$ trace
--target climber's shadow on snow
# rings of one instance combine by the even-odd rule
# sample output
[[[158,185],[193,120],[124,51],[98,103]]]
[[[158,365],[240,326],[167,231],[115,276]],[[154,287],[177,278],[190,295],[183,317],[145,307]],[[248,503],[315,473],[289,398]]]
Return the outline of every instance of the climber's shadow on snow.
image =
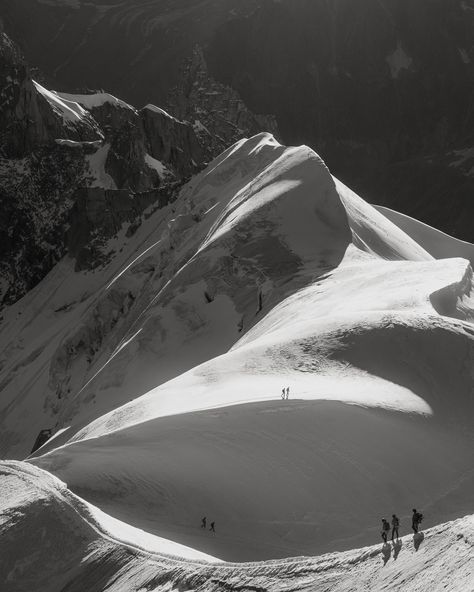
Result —
[[[419,532],[415,534],[414,533],[413,540],[415,551],[419,551],[418,550],[421,544],[424,539],[424,534],[421,532]]]
[[[384,564],[384,566],[386,565],[390,558],[392,549],[390,544],[388,543],[384,543],[382,549],[382,556]]]
[[[402,541],[403,540],[399,539],[393,542],[393,559],[396,560],[402,548]]]

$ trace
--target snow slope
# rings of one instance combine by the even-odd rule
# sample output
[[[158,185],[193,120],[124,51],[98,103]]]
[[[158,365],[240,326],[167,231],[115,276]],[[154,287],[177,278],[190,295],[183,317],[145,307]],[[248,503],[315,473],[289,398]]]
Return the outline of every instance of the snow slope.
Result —
[[[2,486],[0,529],[0,574],[2,578],[2,590],[9,592],[33,589],[37,592],[53,592],[61,590],[99,592],[106,589],[112,592],[129,592],[148,589],[157,592],[173,589],[208,592],[224,589],[234,591],[242,589],[284,591],[289,589],[312,592],[326,590],[345,592],[361,589],[415,592],[419,590],[465,592],[472,590],[474,521],[472,515],[428,530],[414,538],[410,535],[402,537],[398,542],[384,546],[377,545],[343,553],[328,554],[315,558],[302,557],[264,563],[222,564],[212,562],[212,558],[190,554],[187,559],[178,559],[164,553],[177,550],[164,540],[156,539],[149,550],[142,549],[143,534],[135,531],[132,541],[122,529],[126,525],[114,523],[114,529],[104,528],[103,514],[97,520],[97,510],[73,494],[58,480],[47,473],[23,463],[3,462],[0,466]],[[184,557],[190,550],[181,548]],[[38,536],[31,537],[32,528]]]
[[[379,517],[398,512],[406,529],[413,504],[423,508],[428,526],[472,512],[474,337],[471,266],[451,248],[448,260],[433,252],[332,177],[322,160],[310,149],[281,147],[269,134],[261,134],[228,149],[185,186],[175,202],[149,215],[131,237],[124,231],[104,247],[114,255],[95,273],[75,272],[72,261],[63,260],[36,289],[7,312],[1,338],[4,344],[1,442],[4,455],[26,456],[40,426],[63,430],[29,459],[31,463],[58,476],[77,494],[120,521],[220,559],[242,561],[327,552],[372,543],[378,536]],[[203,514],[216,521],[216,537],[198,529]],[[281,401],[281,388],[290,386],[290,401]]]
[[[212,357],[226,351],[257,318],[260,296],[267,308],[284,296],[286,281],[296,285],[304,284],[303,273],[313,276],[336,265],[350,241],[350,234],[345,214],[327,170],[315,154],[307,148],[284,148],[267,136],[257,136],[230,149],[187,185],[174,205],[157,211],[130,239],[124,236],[115,247],[115,252],[123,251],[99,272],[68,275],[73,266],[65,262],[27,297],[7,312],[1,341],[9,345],[5,349],[4,375],[8,381],[4,400],[16,399],[3,425],[10,430],[19,423],[17,418],[46,402],[46,416],[57,410],[63,425],[71,419],[89,421],[92,414],[97,416]],[[310,193],[298,179],[303,167],[307,168],[306,186],[321,179],[334,198],[332,207],[342,226],[333,238],[331,220],[319,222],[322,235],[312,238],[313,226],[307,224],[299,248],[305,248],[305,236],[319,248],[319,258],[300,271],[299,256],[286,246],[284,238],[305,215],[305,210],[288,219],[288,228],[282,228],[281,238],[277,233],[280,218],[290,212],[292,193],[285,190],[287,181],[279,182],[278,175],[286,166],[304,201]],[[25,365],[24,343],[35,342],[35,372],[19,373],[15,370]],[[222,234],[221,217],[231,227],[233,213],[239,213],[236,233]],[[281,205],[275,220],[265,219],[273,207],[271,189],[281,196],[276,202]],[[36,389],[46,391],[41,402],[31,391],[32,379]],[[243,242],[248,234],[254,234],[255,240],[247,252]],[[262,197],[261,207],[252,212],[255,194]],[[89,381],[103,367],[100,376],[109,375],[105,381]],[[19,401],[18,390],[25,392],[25,401]],[[263,254],[261,263],[254,259],[260,250]],[[46,324],[49,329],[49,336],[42,330]],[[5,442],[3,450],[15,444]],[[18,435],[12,434],[10,439],[18,441]],[[51,331],[58,336],[51,341]],[[55,412],[52,419],[59,421]]]
[[[469,260],[473,265],[474,259],[474,245],[470,243],[452,237],[442,232],[408,216],[390,209],[383,206],[374,206],[378,211],[395,224],[415,241],[429,252],[434,258],[463,257]]]

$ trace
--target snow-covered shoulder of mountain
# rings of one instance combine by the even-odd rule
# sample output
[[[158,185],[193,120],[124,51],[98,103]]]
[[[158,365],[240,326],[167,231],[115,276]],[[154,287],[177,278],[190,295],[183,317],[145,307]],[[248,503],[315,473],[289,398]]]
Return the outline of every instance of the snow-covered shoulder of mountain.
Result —
[[[88,113],[73,99],[64,98],[64,100],[57,94],[45,88],[38,83],[33,81],[34,86],[39,93],[47,100],[55,112],[61,114],[65,121],[70,121],[74,122],[81,121]]]
[[[105,587],[112,592],[129,592],[152,588],[156,592],[173,589],[213,591],[217,585],[231,591],[241,590],[243,584],[249,588],[282,592],[290,588],[306,592],[329,588],[336,592],[347,592],[360,589],[414,592],[421,589],[437,592],[466,592],[469,588],[474,567],[474,516],[469,516],[431,528],[415,536],[407,535],[392,543],[375,545],[342,553],[327,554],[320,557],[302,557],[258,563],[229,564],[216,562],[213,558],[149,535],[111,518],[70,492],[64,483],[51,475],[26,463],[1,462],[2,493],[0,504],[0,572],[2,576],[2,591],[11,592],[19,590],[19,582],[39,592],[52,592],[66,588],[74,592],[101,592]]]
[[[383,206],[374,206],[379,212],[396,225],[435,258],[463,257],[468,260],[474,265],[474,244],[457,239],[445,233],[406,215]]]
[[[100,107],[108,103],[116,107],[128,109],[135,111],[134,107],[133,107],[124,101],[116,97],[109,93],[102,92],[98,92],[86,94],[75,94],[60,92],[55,92],[54,94],[64,100],[75,102],[82,106],[86,109],[89,110]]]
[[[377,209],[370,205],[349,188],[337,179],[333,179],[340,197],[346,209],[353,236],[353,243],[364,251],[375,255],[383,259],[392,260],[404,259],[411,260],[429,260],[433,257],[424,249],[423,245],[415,240],[388,217],[381,214]],[[450,257],[462,256],[459,251],[456,255],[453,251]]]

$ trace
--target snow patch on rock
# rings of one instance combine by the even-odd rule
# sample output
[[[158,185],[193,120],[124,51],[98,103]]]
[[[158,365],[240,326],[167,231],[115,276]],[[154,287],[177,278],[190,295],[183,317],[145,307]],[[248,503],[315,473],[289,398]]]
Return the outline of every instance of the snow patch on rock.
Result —
[[[163,109],[152,104],[148,104],[146,105],[145,105],[144,109],[149,110],[162,115],[166,117],[175,121],[177,121],[177,119],[171,115],[166,111]]]
[[[409,70],[413,64],[413,60],[405,51],[402,46],[400,41],[398,41],[396,49],[390,54],[386,57],[386,61],[390,69],[391,75],[393,79],[399,78],[400,74],[403,70]]]
[[[148,154],[145,154],[145,161],[148,166],[157,172],[161,180],[168,178],[166,177],[174,176],[172,172],[160,161],[154,158]]]
[[[105,171],[105,166],[110,148],[110,143],[106,143],[101,146],[92,154],[86,156],[86,161],[88,165],[91,177],[92,177],[91,187],[100,187],[106,189],[117,189],[116,183],[110,175]]]
[[[105,104],[108,103],[116,107],[133,110],[131,111],[136,111],[133,107],[124,101],[108,93],[74,94],[59,92],[56,95],[62,99],[80,104],[88,110],[101,107]]]
[[[62,116],[65,122],[71,122],[76,123],[82,121],[87,114],[87,113],[78,103],[71,100],[62,99],[55,93],[48,90],[35,81],[33,83],[38,92],[46,99],[56,113]]]

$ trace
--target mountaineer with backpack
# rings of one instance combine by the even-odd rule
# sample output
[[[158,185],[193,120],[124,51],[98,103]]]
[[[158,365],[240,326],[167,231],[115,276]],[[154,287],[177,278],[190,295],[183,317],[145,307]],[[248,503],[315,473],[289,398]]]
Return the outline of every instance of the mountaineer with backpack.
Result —
[[[423,514],[419,512],[415,509],[413,509],[412,520],[412,528],[415,534],[417,534],[419,530],[419,526],[423,518]]]
[[[387,520],[383,518],[382,521],[382,528],[381,535],[384,542],[385,543],[387,543],[387,537],[388,533],[390,530],[390,525]]]

